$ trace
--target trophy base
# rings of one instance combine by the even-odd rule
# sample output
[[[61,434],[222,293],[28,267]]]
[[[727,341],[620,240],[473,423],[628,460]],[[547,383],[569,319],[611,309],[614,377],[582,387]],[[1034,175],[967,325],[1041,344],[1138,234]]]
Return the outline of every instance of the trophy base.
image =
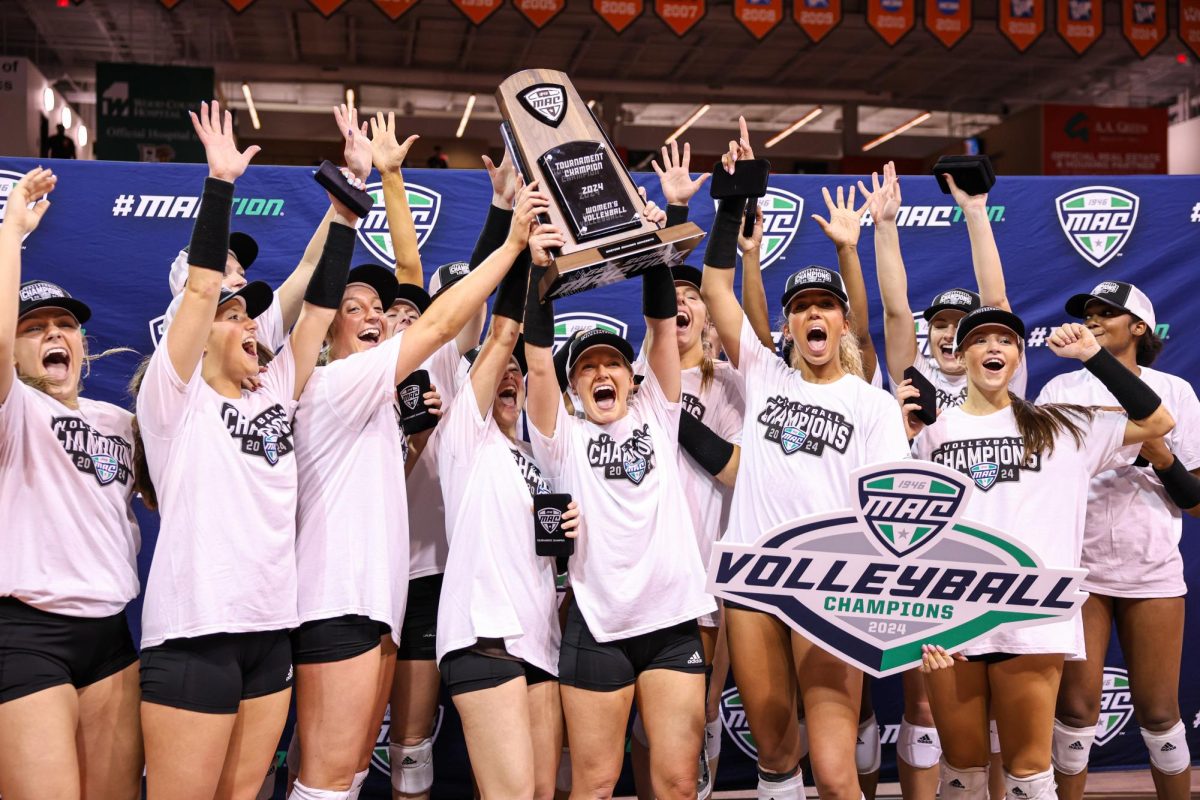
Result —
[[[694,223],[686,223],[637,235],[604,245],[580,250],[556,257],[539,284],[540,295],[543,300],[561,298],[599,287],[613,284],[640,274],[650,267],[659,264],[666,264],[669,268],[680,264],[706,234]]]

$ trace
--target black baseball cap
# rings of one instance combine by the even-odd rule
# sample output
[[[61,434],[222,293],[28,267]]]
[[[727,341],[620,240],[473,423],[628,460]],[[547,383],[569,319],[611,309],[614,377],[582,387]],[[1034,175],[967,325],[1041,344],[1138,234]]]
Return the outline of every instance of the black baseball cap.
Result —
[[[358,283],[371,287],[377,294],[385,311],[390,308],[395,301],[399,285],[393,272],[377,264],[365,263],[352,268],[347,275],[347,285]]]
[[[938,314],[944,311],[954,310],[969,313],[981,307],[982,303],[980,295],[967,289],[955,288],[940,293],[934,296],[929,305],[924,311],[922,315],[926,321],[931,321]]]
[[[422,314],[426,311],[432,301],[429,294],[419,286],[414,284],[403,283],[397,285],[392,303],[390,303],[385,307],[390,309],[396,302],[405,302],[411,305]]]
[[[568,346],[568,354],[566,364],[566,374],[569,376],[580,357],[586,350],[599,346],[606,346],[615,349],[623,356],[627,363],[632,364],[634,357],[633,347],[624,338],[604,328],[592,328],[578,333]]]
[[[242,298],[245,303],[248,316],[253,319],[258,317],[270,307],[273,301],[273,292],[269,285],[262,281],[253,281],[246,284],[236,291],[232,291],[222,288],[218,303],[218,307],[236,298]]]
[[[527,361],[525,356],[523,335],[518,335],[511,357],[516,360],[522,375],[526,375],[528,371]],[[482,344],[465,353],[463,357],[473,366],[478,356],[482,349]]]
[[[1156,319],[1151,301],[1142,291],[1132,284],[1119,281],[1104,281],[1093,288],[1091,292],[1072,296],[1065,305],[1066,312],[1073,317],[1086,319],[1086,305],[1092,301],[1100,301],[1130,313],[1147,324],[1152,331],[1156,325]]]
[[[982,306],[970,312],[960,320],[957,326],[955,340],[956,350],[961,349],[965,340],[971,331],[982,326],[997,325],[1005,327],[1016,333],[1023,348],[1026,332],[1024,324],[1020,318],[1011,312],[996,307]]]
[[[786,310],[791,300],[799,293],[809,290],[822,290],[834,295],[844,306],[848,306],[848,295],[843,281],[839,273],[824,267],[812,265],[803,268],[792,274],[787,280],[781,299],[781,306]]]
[[[245,232],[231,232],[229,239],[229,249],[235,256],[243,269],[248,269],[258,256],[259,247],[255,239]]]
[[[471,269],[469,263],[464,261],[457,261],[440,265],[431,277],[429,283],[429,295],[434,299],[455,283],[470,273]]]
[[[50,307],[61,308],[72,314],[81,325],[87,322],[91,315],[90,307],[81,301],[74,298],[65,290],[56,284],[43,280],[30,280],[21,284],[19,290],[19,304],[18,319],[35,310]]]
[[[685,264],[681,264],[671,268],[673,282],[679,283],[680,282],[690,284],[698,289],[701,287],[702,275],[700,270],[692,266]]]

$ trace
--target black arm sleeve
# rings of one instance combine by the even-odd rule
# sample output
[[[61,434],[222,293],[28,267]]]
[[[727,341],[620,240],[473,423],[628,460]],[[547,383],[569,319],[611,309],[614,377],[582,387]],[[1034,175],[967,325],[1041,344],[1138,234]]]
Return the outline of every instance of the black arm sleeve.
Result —
[[[723,439],[691,414],[681,410],[678,435],[680,446],[704,469],[711,475],[716,476],[729,462],[733,455],[735,446]]]
[[[721,200],[708,240],[704,261],[705,266],[723,269],[733,269],[736,261],[738,235],[746,203],[745,198],[727,198]]]
[[[526,299],[526,287],[529,276],[529,270],[531,259],[528,249],[522,251],[498,286],[492,309],[493,316],[501,316],[521,322],[524,316]]]
[[[685,205],[668,204],[666,208],[666,226],[669,227],[687,222],[689,217],[689,207]]]
[[[480,232],[470,257],[469,264],[472,270],[503,244],[507,237],[514,211],[501,209],[493,205],[489,205],[488,211],[483,227]]]
[[[1149,386],[1123,365],[1107,350],[1102,349],[1084,362],[1084,367],[1099,379],[1126,411],[1131,420],[1145,420],[1161,406],[1161,399]]]
[[[672,275],[670,269],[663,264],[648,268],[643,274],[643,314],[646,318],[655,320],[670,319],[675,317],[678,311],[678,307]]]
[[[217,271],[224,274],[229,250],[229,233],[234,183],[209,177],[205,181],[199,209],[194,224],[188,250],[188,261],[189,265]]]
[[[1200,479],[1188,471],[1176,456],[1169,467],[1165,470],[1154,470],[1163,485],[1169,498],[1182,509],[1187,510],[1200,504]]]
[[[547,268],[534,266],[531,271],[525,310],[524,337],[526,343],[538,347],[552,348],[554,341],[554,313],[552,301],[541,302],[538,285]]]
[[[310,278],[304,297],[304,301],[313,305],[329,309],[337,309],[342,301],[356,236],[356,228],[335,222],[330,224],[327,239],[321,256]]]

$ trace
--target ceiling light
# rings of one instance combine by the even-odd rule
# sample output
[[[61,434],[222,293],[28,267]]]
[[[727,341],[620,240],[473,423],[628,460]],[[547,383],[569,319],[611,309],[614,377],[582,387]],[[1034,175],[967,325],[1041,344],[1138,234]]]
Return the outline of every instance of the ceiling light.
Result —
[[[463,114],[456,133],[456,138],[462,138],[464,133],[476,101],[476,94],[471,94],[468,98]]]
[[[711,104],[703,104],[681,125],[665,140],[664,144],[669,144],[674,141],[710,110]]]
[[[60,121],[64,128],[70,129],[72,120],[72,113],[69,106],[63,106],[60,117]]]
[[[88,131],[85,125],[80,124],[77,133],[78,146],[81,148],[86,147],[88,142]]]
[[[259,117],[252,97],[251,90],[248,83],[242,83],[242,92],[245,99],[254,130],[259,130],[261,126]]]
[[[823,111],[823,106],[817,106],[801,118],[775,136],[770,139],[765,143],[764,148],[769,148],[773,146],[818,117]]]
[[[924,112],[890,131],[863,145],[862,150],[864,152],[868,151],[889,140],[930,119],[932,115],[930,112]]]
[[[43,91],[42,98],[44,113],[48,116],[53,110],[55,106],[55,95],[53,89],[47,86]]]

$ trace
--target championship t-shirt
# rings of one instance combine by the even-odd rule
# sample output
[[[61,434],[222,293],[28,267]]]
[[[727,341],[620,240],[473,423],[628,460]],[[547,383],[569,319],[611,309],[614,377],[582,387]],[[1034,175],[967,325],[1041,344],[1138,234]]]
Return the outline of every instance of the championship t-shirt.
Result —
[[[159,499],[161,524],[145,593],[142,626],[142,648],[169,640],[221,632],[230,633],[284,629],[297,626],[295,523],[297,478],[292,427],[295,366],[290,345],[280,351],[261,376],[262,387],[234,398],[221,396],[202,379],[200,361],[186,382],[179,377],[171,363],[164,341],[151,358],[137,401],[137,415],[151,474]]]
[[[1090,571],[1083,588],[1102,595],[1124,597],[1175,597],[1187,593],[1179,547],[1182,531],[1182,510],[1169,498],[1150,465],[1136,466],[1132,460],[1096,476],[1091,483],[1080,565]],[[1167,444],[1188,471],[1200,467],[1200,403],[1191,385],[1178,377],[1142,366],[1139,375],[1159,396],[1175,420],[1175,428],[1164,437]],[[1084,369],[1054,377],[1039,394],[1038,403],[1064,403],[1116,407],[1118,402],[1096,377]]]
[[[967,377],[965,373],[953,376],[945,374],[938,365],[935,359],[918,351],[913,366],[934,385],[936,391],[937,407],[939,411],[949,408],[961,406],[967,396]],[[1010,390],[1019,397],[1024,398],[1027,386],[1028,374],[1026,353],[1022,354],[1009,384]]]
[[[4,518],[0,531],[0,596],[10,596],[47,612],[77,617],[98,618],[118,614],[140,591],[136,561],[141,536],[129,503],[134,492],[132,414],[111,404],[79,397],[76,410],[25,384],[14,374],[12,386],[0,409],[0,504]]]
[[[446,527],[450,544],[438,612],[437,631],[437,657],[439,662],[447,653],[473,646],[479,638],[503,639],[507,653],[557,676],[560,641],[554,559],[535,555],[532,495],[551,492],[526,444],[509,440],[494,421],[491,405],[481,416],[471,382],[465,383],[439,423],[438,460],[446,508]]]
[[[268,309],[253,320],[258,327],[255,338],[276,353],[281,349],[286,342],[289,332],[285,330],[279,296],[276,292]],[[183,299],[183,292],[179,292],[172,300],[163,318],[162,330],[167,330]]]
[[[924,428],[914,442],[914,456],[958,470],[976,485],[962,513],[963,519],[988,526],[1033,551],[1048,568],[1074,568],[1079,566],[1090,477],[1117,466],[1131,449],[1121,447],[1127,420],[1124,415],[1100,410],[1091,422],[1080,418],[1084,444],[1078,448],[1070,433],[1057,435],[1053,452],[1037,454],[1027,463],[1022,439],[1011,406],[986,416],[969,415],[958,407],[946,410],[934,425]],[[1080,614],[1070,619],[994,633],[962,651],[969,656],[991,653],[1062,653],[1073,659],[1086,657]]]
[[[739,468],[725,541],[750,545],[775,526],[810,515],[850,508],[854,505],[849,476],[852,470],[873,463],[906,459],[910,454],[898,404],[888,393],[849,373],[833,383],[811,383],[759,342],[748,322],[743,321],[738,369],[745,383],[745,409]]]
[[[667,401],[655,375],[649,371],[622,419],[602,426],[568,415],[563,404],[558,404],[555,436],[546,438],[532,423],[529,427],[534,458],[556,491],[570,493],[580,507],[582,524],[568,567],[576,601],[593,636],[602,642],[628,638],[692,620],[715,610],[715,600],[704,591],[705,575],[678,469],[678,425],[681,404]]]
[[[396,362],[404,342],[401,333],[370,349],[317,368],[307,383],[296,412],[295,431],[299,494],[297,521],[298,610],[300,622],[359,614],[391,626],[392,637],[398,644],[407,596],[409,564],[408,518],[403,465],[403,437],[394,408]]]

